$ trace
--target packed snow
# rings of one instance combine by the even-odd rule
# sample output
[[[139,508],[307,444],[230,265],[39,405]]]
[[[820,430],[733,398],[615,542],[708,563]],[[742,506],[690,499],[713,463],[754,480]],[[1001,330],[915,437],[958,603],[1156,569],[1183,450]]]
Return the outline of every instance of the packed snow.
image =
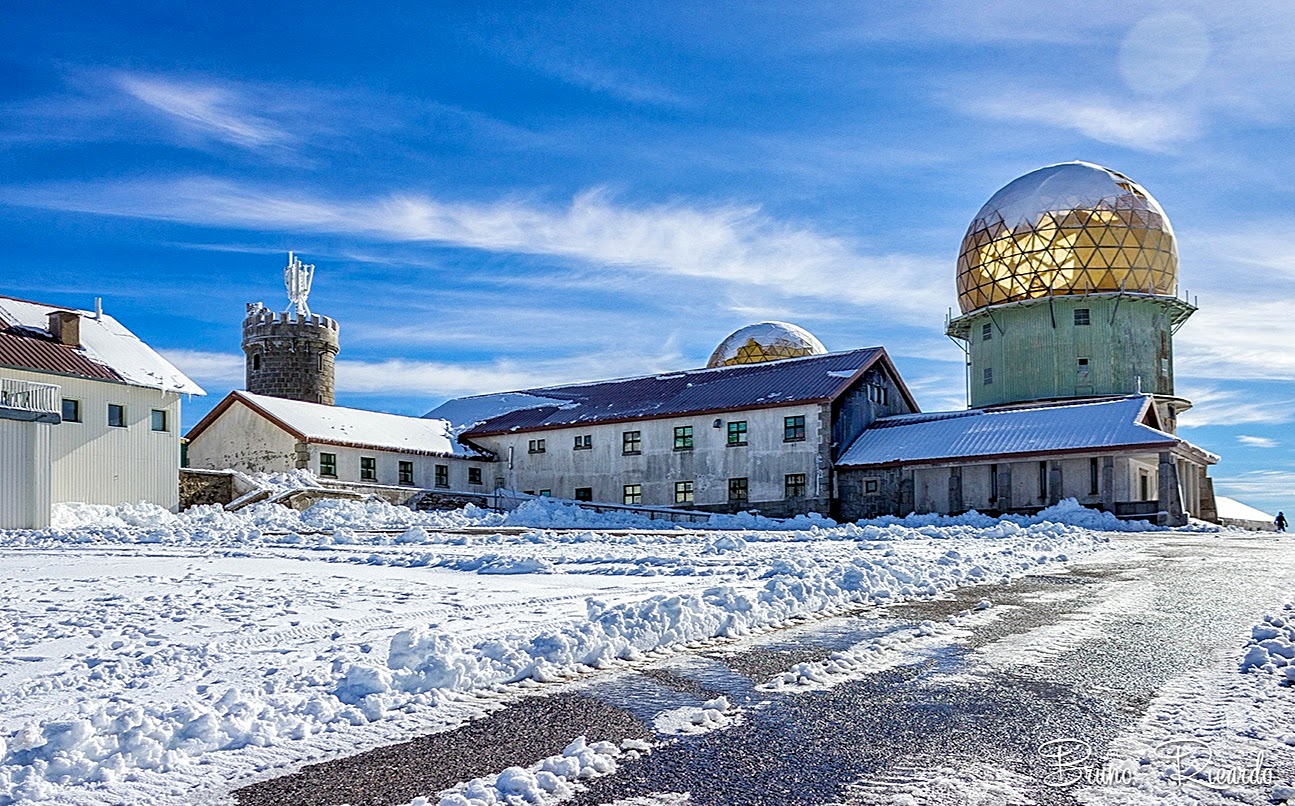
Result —
[[[1281,615],[1266,614],[1262,623],[1253,627],[1250,642],[1241,664],[1241,671],[1264,672],[1275,675],[1287,686],[1295,685],[1295,601],[1286,602]]]
[[[306,761],[358,750],[459,723],[486,708],[481,699],[632,664],[709,641],[734,639],[865,605],[933,597],[964,585],[1000,582],[1104,548],[1110,539],[1096,529],[1139,528],[1067,503],[1032,518],[918,517],[838,525],[820,517],[775,521],[752,515],[718,516],[700,527],[682,528],[627,513],[600,515],[559,502],[537,500],[507,514],[471,508],[450,512],[416,512],[375,501],[325,501],[301,513],[268,503],[233,512],[211,505],[173,514],[152,506],[60,506],[51,529],[0,533],[0,688],[0,804],[39,799],[70,803],[133,801],[179,802]],[[679,719],[679,730],[720,728],[741,715],[725,702],[712,702]]]

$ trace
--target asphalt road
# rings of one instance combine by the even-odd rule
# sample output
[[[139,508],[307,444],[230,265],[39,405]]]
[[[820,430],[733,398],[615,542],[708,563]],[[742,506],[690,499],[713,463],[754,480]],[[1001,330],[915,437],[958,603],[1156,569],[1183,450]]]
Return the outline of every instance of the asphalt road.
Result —
[[[1075,565],[1066,573],[1041,573],[1005,586],[966,588],[950,599],[874,608],[565,687],[551,697],[529,698],[462,728],[314,767],[236,792],[239,804],[402,804],[467,780],[558,753],[577,734],[595,740],[646,739],[659,743],[650,756],[623,763],[615,774],[588,782],[572,804],[786,805],[801,804],[1063,804],[1080,802],[1084,790],[1060,781],[1039,748],[1049,741],[1081,742],[1099,759],[1117,737],[1135,727],[1156,698],[1191,702],[1193,682],[1234,669],[1251,626],[1295,592],[1295,538],[1162,535],[1116,538],[1127,550]],[[758,686],[799,662],[819,660],[873,638],[966,611],[985,598],[994,606],[971,619],[959,639],[916,652],[907,663],[816,691],[771,692]],[[656,734],[652,719],[664,710],[695,705],[722,693],[743,710],[734,725],[705,734],[671,737]],[[1238,802],[1267,803],[1272,785],[1204,795]],[[1294,747],[1264,762],[1280,783],[1295,776]]]

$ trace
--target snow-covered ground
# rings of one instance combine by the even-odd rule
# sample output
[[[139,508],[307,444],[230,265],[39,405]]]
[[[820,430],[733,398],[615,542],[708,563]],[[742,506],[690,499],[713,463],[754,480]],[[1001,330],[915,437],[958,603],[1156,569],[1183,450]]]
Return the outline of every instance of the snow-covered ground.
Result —
[[[422,514],[380,503],[324,502],[301,514],[269,503],[236,514],[205,506],[177,516],[151,507],[63,507],[50,530],[0,535],[0,804],[30,799],[64,802],[190,802],[293,764],[360,750],[461,722],[523,689],[663,655],[702,641],[731,639],[866,604],[936,596],[958,586],[1002,581],[1106,547],[1115,520],[1065,504],[1032,519],[918,517],[839,526],[818,518],[779,522],[747,515],[718,517],[704,528],[675,527],[625,514],[601,515],[540,500],[507,515],[479,510]],[[781,686],[820,680],[878,661],[872,652],[834,659],[838,667],[796,670]],[[597,766],[626,749],[579,746],[571,754]],[[562,783],[524,770],[542,788]],[[900,655],[903,646],[886,646],[876,652]]]

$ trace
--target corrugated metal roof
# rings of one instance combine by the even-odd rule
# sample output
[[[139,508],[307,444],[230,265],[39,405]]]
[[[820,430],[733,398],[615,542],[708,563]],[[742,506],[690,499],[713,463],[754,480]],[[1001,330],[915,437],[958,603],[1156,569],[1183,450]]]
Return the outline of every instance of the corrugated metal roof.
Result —
[[[111,316],[87,311],[73,311],[80,315],[80,344],[77,348],[56,344],[46,331],[49,313],[69,309],[0,295],[0,329],[14,338],[9,345],[10,356],[28,363],[7,362],[24,368],[122,382],[133,385],[189,394],[205,394],[201,388]],[[40,344],[61,352],[51,351]],[[16,342],[27,340],[25,345]]]
[[[10,327],[0,330],[0,365],[9,367],[110,381],[123,381],[120,376],[104,365],[91,361],[76,348],[58,343],[52,337],[39,335],[27,329]]]
[[[838,461],[838,466],[866,466],[931,462],[952,459],[1150,445],[1173,447],[1181,441],[1176,437],[1142,423],[1150,397],[1138,396],[1118,399],[1072,404],[996,410],[973,410],[889,417],[877,420],[861,434]]]
[[[490,416],[479,422],[459,422],[454,425],[469,428],[462,434],[467,437],[516,431],[629,420],[648,417],[664,417],[806,403],[827,400],[841,393],[856,375],[871,366],[885,352],[881,347],[751,364],[668,373],[585,384],[559,386],[451,400],[429,413],[427,417],[443,417],[442,410],[462,415],[474,411],[490,412]],[[502,414],[498,413],[504,398],[512,398],[516,406]]]

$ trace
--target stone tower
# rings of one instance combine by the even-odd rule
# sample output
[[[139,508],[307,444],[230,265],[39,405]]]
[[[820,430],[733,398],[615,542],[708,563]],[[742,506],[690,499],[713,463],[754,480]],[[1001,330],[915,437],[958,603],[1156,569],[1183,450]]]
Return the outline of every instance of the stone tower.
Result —
[[[245,354],[246,388],[251,393],[330,405],[335,403],[335,358],[340,349],[338,322],[330,318],[310,313],[305,303],[313,273],[313,266],[305,266],[290,253],[285,278],[292,306],[284,314],[272,311],[259,302],[248,304],[242,330],[242,348]]]

